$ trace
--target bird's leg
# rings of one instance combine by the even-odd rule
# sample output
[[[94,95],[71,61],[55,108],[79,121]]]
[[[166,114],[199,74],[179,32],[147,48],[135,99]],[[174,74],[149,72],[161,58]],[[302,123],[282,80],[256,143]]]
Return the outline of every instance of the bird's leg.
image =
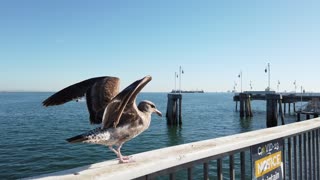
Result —
[[[119,159],[119,155],[118,151],[113,148],[113,146],[109,146],[109,149],[113,151],[117,156]]]
[[[133,162],[133,160],[131,160],[131,156],[124,156],[121,154],[121,150],[122,144],[120,144],[117,149],[118,150],[116,150],[119,156],[118,155],[119,161],[120,163],[124,163]]]
[[[109,146],[109,149],[113,151],[117,156],[119,160],[120,163],[126,163],[131,161],[129,161],[131,157],[132,156],[123,156],[120,151],[120,150],[122,146],[122,144],[119,146],[118,146],[117,150],[112,147],[114,146]]]

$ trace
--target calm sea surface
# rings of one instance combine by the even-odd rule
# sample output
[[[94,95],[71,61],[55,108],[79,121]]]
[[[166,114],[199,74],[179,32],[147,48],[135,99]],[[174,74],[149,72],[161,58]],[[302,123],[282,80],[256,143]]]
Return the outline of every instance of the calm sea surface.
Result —
[[[72,102],[59,106],[50,107],[46,108],[42,107],[41,102],[53,93],[0,93],[0,179],[14,179],[33,176],[72,168],[99,162],[115,158],[115,154],[110,151],[107,147],[99,145],[85,144],[68,144],[64,139],[82,133],[95,127],[89,124],[88,115],[85,102]],[[167,93],[141,93],[138,97],[138,101],[143,100],[149,100],[155,103],[164,116],[161,118],[153,114],[151,125],[149,129],[134,139],[126,143],[122,149],[123,154],[128,155],[165,147],[224,136],[265,128],[265,101],[253,101],[252,105],[254,117],[250,119],[240,119],[238,112],[235,112],[235,104],[233,101],[233,94],[225,93],[183,94],[182,106],[182,118],[183,124],[181,128],[167,126],[165,117],[167,98]],[[286,115],[285,119],[286,123],[290,123],[295,120],[295,116],[290,115]]]

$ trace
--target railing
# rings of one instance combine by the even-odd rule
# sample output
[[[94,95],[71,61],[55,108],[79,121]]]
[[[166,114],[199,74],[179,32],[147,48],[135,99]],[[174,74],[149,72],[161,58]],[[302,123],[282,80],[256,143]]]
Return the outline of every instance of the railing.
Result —
[[[320,118],[318,118],[296,123],[244,133],[213,139],[191,143],[150,151],[132,155],[135,162],[124,164],[118,164],[118,160],[112,160],[86,166],[31,178],[32,179],[112,179],[120,180],[121,179],[156,179],[160,178],[169,179],[251,179],[252,173],[250,155],[250,147],[257,144],[281,138],[284,139],[284,152],[283,150],[284,165],[283,169],[285,179],[320,179],[320,155],[319,144]]]

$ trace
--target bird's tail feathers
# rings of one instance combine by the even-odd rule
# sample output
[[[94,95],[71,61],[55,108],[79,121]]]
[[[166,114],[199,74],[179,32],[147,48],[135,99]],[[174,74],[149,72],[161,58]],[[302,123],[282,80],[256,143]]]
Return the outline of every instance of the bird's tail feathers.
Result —
[[[66,141],[68,141],[70,143],[76,143],[83,142],[89,140],[90,137],[93,136],[101,131],[101,129],[102,128],[98,127],[94,129],[82,134],[66,139]]]
[[[87,136],[84,135],[84,134],[80,134],[82,135],[78,135],[67,139],[65,140],[68,141],[70,143],[77,143],[82,142],[88,140]]]

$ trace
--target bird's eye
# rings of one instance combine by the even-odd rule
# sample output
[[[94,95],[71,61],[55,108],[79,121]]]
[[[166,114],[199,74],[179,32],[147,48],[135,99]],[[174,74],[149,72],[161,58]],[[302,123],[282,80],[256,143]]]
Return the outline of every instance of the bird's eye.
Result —
[[[151,107],[154,108],[156,108],[154,107],[156,106],[151,104]]]

